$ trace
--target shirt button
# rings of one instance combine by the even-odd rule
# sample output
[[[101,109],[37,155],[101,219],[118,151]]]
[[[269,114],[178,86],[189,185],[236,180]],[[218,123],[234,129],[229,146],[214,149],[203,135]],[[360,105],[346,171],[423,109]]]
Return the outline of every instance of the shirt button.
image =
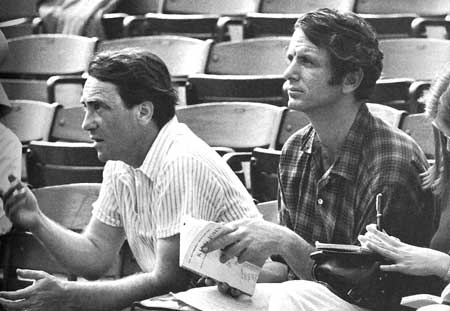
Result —
[[[322,205],[323,203],[323,199],[321,198],[320,197],[317,201],[318,205]]]

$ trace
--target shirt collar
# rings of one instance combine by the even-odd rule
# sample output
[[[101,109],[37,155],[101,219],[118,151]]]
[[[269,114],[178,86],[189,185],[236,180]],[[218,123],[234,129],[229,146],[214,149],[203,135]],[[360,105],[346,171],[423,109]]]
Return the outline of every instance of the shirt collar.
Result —
[[[181,125],[178,121],[175,115],[173,118],[162,127],[153,143],[150,148],[142,164],[138,169],[144,173],[147,177],[154,181],[162,165],[164,157],[167,155],[168,151],[174,140],[174,136],[178,131]]]

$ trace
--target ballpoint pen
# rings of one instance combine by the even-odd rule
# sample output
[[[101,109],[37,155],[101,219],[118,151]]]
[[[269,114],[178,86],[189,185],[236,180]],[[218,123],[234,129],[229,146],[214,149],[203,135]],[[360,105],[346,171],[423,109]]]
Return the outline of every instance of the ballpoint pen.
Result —
[[[381,203],[382,193],[378,193],[376,196],[375,206],[376,208],[376,222],[377,230],[382,231],[383,229],[382,216],[383,218],[381,207]]]

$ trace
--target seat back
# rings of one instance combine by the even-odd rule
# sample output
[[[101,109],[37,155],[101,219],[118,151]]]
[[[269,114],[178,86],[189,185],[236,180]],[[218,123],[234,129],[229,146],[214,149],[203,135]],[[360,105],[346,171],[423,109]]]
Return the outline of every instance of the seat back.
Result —
[[[216,147],[226,147],[243,150],[250,150],[258,146],[268,146],[271,142],[281,119],[284,108],[261,103],[237,102],[227,102],[225,103],[208,103],[190,106],[178,107],[176,111],[176,115],[180,122],[185,123],[190,129],[211,146]]]
[[[0,21],[10,20],[25,17],[34,17],[38,16],[37,7],[39,0],[2,0],[0,3]]]
[[[44,101],[49,102],[47,95],[47,80],[50,76],[57,75],[80,75],[87,69],[89,62],[93,56],[97,42],[97,38],[90,38],[72,35],[54,34],[43,34],[39,35],[33,35],[15,38],[9,40],[9,54],[5,61],[0,67],[0,80],[9,98],[14,99],[27,99]],[[80,84],[65,86],[67,94],[80,94]],[[74,105],[75,96],[69,96],[70,100],[65,100],[65,96],[61,96],[62,100],[58,103],[65,105]]]
[[[123,24],[125,37],[134,36],[163,35],[180,35],[204,40],[205,39],[215,39],[217,35],[217,24],[219,19],[219,15],[209,14],[172,14],[148,13],[144,16],[131,16],[126,18]]]
[[[424,152],[428,159],[433,159],[435,149],[434,142],[433,129],[430,121],[425,113],[418,113],[416,114],[410,114],[405,117],[402,123],[400,128],[412,137],[418,144]]]
[[[34,140],[48,140],[54,117],[57,106],[59,105],[55,103],[51,104],[44,102],[28,100],[10,100],[12,108],[10,112],[1,118],[1,122],[15,133],[22,143],[28,142]]]
[[[61,141],[84,142],[91,142],[88,132],[82,129],[82,123],[84,118],[85,112],[83,107],[81,105],[74,107],[68,107],[68,108],[60,106],[56,111],[52,128],[50,134],[49,140],[54,141]]]
[[[362,14],[358,14],[365,20],[373,27],[376,32],[378,39],[403,38],[407,38],[412,36],[412,23],[414,19],[418,17],[416,13],[390,14]]]
[[[274,13],[250,13],[245,16],[243,31],[243,37],[246,38],[265,37],[270,36],[291,36],[294,31],[294,27],[295,23],[300,16],[300,14]]]
[[[54,34],[40,34],[8,39],[9,53],[5,61],[0,67],[0,74],[37,75],[76,74],[81,74],[86,70],[89,62],[94,54],[97,42],[97,39],[74,35]]]
[[[253,75],[224,75],[196,74],[188,77],[186,85],[186,101],[187,105],[193,105],[208,102],[237,101],[245,101],[265,103],[281,106],[285,106],[287,102],[287,98],[282,89],[285,79],[281,76]]]
[[[411,97],[410,88],[414,81],[413,79],[405,78],[398,78],[394,79],[379,79],[376,83],[374,90],[369,99],[369,102],[377,103],[385,105],[401,110],[405,110],[411,113],[416,111],[418,103]]]
[[[274,223],[279,224],[278,204],[278,200],[271,200],[273,201],[269,201],[258,203],[257,205],[258,211],[263,215],[263,219]]]
[[[284,112],[276,138],[270,146],[275,149],[280,150],[289,137],[293,134],[298,130],[304,127],[310,123],[310,121],[306,115],[302,112],[296,110],[290,109],[286,109]]]
[[[97,198],[101,184],[91,183],[85,184],[72,184],[40,188],[33,190],[40,208],[46,216],[65,227],[75,231],[80,232],[87,224],[91,216],[92,204]],[[66,268],[57,262],[37,239],[29,232],[17,230],[6,235],[2,241],[4,250],[1,256],[1,261],[4,277],[4,282],[3,286],[4,290],[13,290],[24,286],[25,285],[16,278],[15,268],[42,270],[52,274],[64,275],[70,279],[76,279]]]
[[[357,13],[382,14],[399,13],[410,13],[428,16],[431,15],[447,15],[450,11],[450,3],[446,0],[432,0],[428,1],[414,0],[399,0],[395,1],[385,0],[379,0],[375,1],[371,0],[356,0],[354,11]]]
[[[252,152],[252,155],[250,163],[250,169],[251,191],[252,197],[259,202],[264,202],[274,200],[276,200],[278,196],[278,168],[281,151],[272,149],[255,148]]]
[[[432,80],[445,64],[450,61],[450,40],[426,38],[405,38],[403,39],[392,39],[380,40],[380,49],[384,52],[382,78],[408,78],[418,80]]]
[[[375,116],[379,118],[388,124],[396,128],[399,128],[404,118],[407,114],[408,113],[404,110],[399,110],[385,105],[374,103],[368,103],[366,104],[370,113]]]
[[[92,144],[85,143],[63,142],[54,142],[32,141],[29,146],[29,152],[27,158],[27,174],[30,184],[35,187],[39,187],[72,183],[89,182],[101,182],[104,163],[98,160],[97,153]]]
[[[213,45],[211,50],[206,69],[206,73],[213,74],[250,75],[282,75],[287,66],[285,61],[286,57],[286,50],[290,41],[290,37],[263,37],[261,38],[247,39],[239,41],[225,42],[220,42]]]
[[[138,47],[147,49],[161,58],[166,64],[172,76],[186,76],[189,74],[200,73],[204,72],[212,41],[210,40],[203,40],[178,36],[145,36],[108,40],[99,43],[99,51],[114,49],[119,49],[129,47]]]
[[[228,1],[216,0],[163,0],[162,11],[163,13],[196,14],[208,14],[231,15],[242,15],[249,12],[256,12],[258,8],[260,0],[249,0],[245,1],[239,0],[226,0]]]
[[[143,15],[149,12],[160,12],[162,4],[162,0],[122,0],[118,2],[115,12],[125,13],[131,15]]]
[[[321,0],[317,1],[313,0],[306,0],[302,1],[294,0],[261,0],[259,12],[266,13],[283,13],[287,14],[298,13],[304,13],[324,7],[341,10],[342,11],[352,11],[354,6],[355,0]]]

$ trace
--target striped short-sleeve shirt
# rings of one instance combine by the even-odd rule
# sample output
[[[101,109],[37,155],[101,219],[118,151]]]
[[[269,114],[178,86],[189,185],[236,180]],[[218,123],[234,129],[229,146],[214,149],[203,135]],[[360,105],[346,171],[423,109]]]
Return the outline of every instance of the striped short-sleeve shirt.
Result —
[[[138,168],[134,168],[120,161],[108,161],[105,166],[99,198],[94,204],[93,214],[99,221],[112,226],[123,227],[130,247],[140,267],[145,271],[149,271],[154,265],[156,239],[173,236],[179,233],[182,218],[187,215],[197,218],[221,222],[227,222],[245,217],[261,217],[251,197],[241,182],[221,157],[185,125],[179,123],[175,117],[162,128],[150,149],[142,165]]]

